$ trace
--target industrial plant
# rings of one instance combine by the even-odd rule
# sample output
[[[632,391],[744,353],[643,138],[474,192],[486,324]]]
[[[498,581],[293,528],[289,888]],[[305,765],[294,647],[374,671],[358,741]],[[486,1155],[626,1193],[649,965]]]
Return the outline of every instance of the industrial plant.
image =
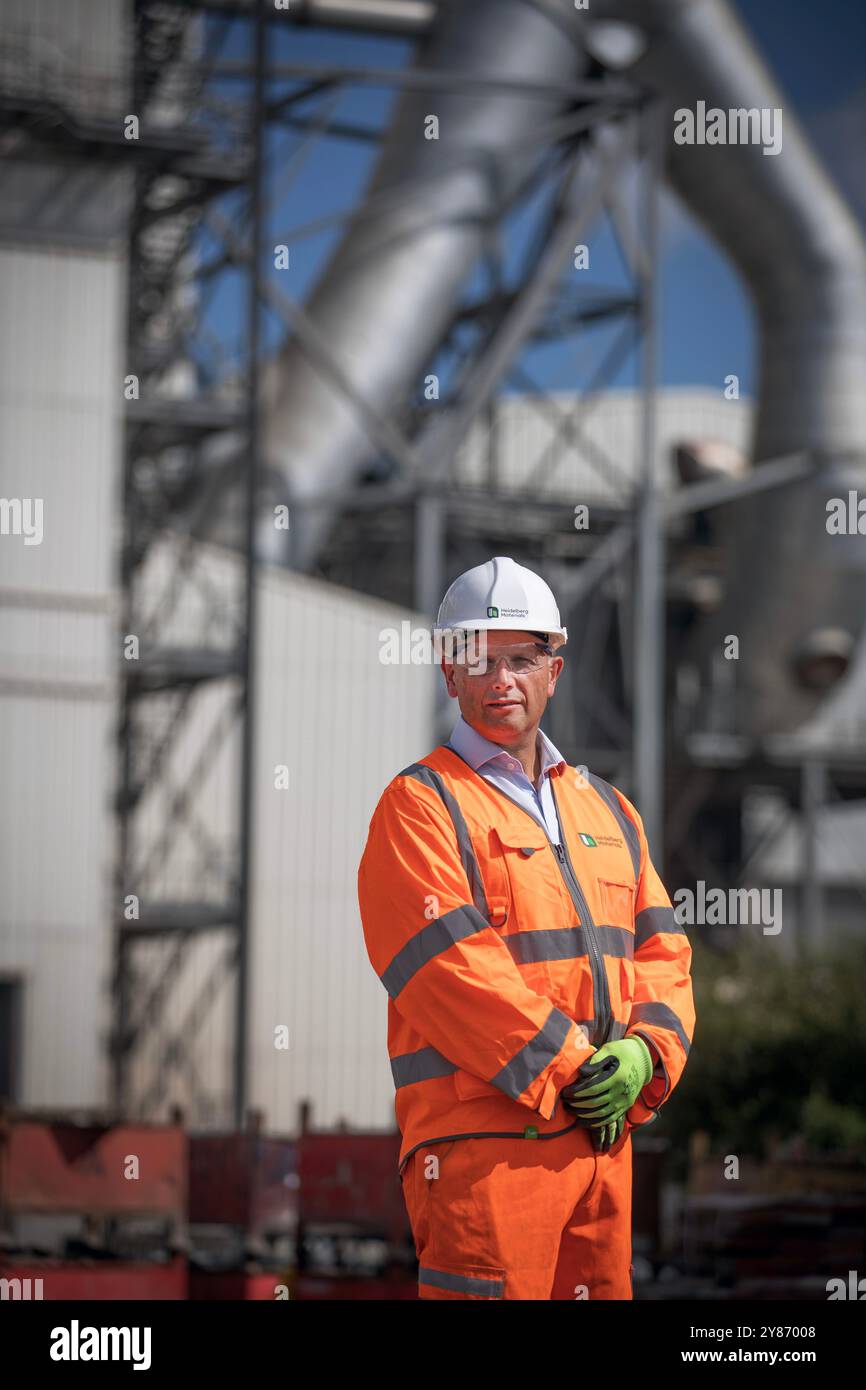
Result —
[[[697,1023],[682,1078],[651,1124],[634,1128],[631,1284],[634,1300],[827,1300],[828,1281],[866,1267],[866,1009],[858,991],[866,938],[866,230],[734,0],[290,0],[0,0],[0,1276],[5,1297],[81,1300],[415,1300],[420,1254],[404,1198],[385,992],[369,957],[359,911],[359,866],[383,791],[449,738],[458,713],[428,640],[449,585],[495,557],[510,557],[550,585],[569,639],[543,730],[564,760],[629,798],[691,957]],[[690,273],[671,245],[678,231],[723,260],[749,317],[751,344],[713,381],[667,370],[672,335],[685,357],[717,332],[720,300],[708,284],[674,312],[667,294]]]

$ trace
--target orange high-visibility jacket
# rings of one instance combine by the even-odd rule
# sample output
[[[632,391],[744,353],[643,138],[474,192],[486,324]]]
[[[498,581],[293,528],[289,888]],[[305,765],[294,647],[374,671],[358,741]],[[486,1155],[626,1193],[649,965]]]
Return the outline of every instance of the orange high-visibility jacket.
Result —
[[[631,1127],[653,1120],[681,1077],[693,1035],[695,1015],[690,974],[691,947],[649,857],[642,820],[632,803],[607,781],[565,765],[550,774],[564,844],[555,847],[540,824],[512,798],[486,781],[450,748],[442,744],[420,762],[403,769],[386,787],[373,814],[358,876],[360,910],[368,956],[388,993],[388,1045],[396,1093],[395,1112],[401,1135],[400,1172],[414,1149],[443,1140],[484,1134],[538,1138],[573,1127],[574,1117],[557,1097],[597,1046],[639,1033],[659,1055],[654,1076],[626,1116]]]

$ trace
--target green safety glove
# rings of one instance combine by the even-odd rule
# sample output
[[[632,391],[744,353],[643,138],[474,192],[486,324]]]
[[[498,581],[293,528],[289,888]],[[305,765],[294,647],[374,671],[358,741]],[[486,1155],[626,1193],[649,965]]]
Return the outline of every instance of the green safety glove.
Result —
[[[590,1128],[590,1133],[594,1148],[598,1152],[607,1152],[621,1135],[625,1124],[625,1113],[614,1120],[603,1126]]]
[[[581,1079],[563,1088],[561,1095],[564,1103],[585,1126],[604,1129],[603,1138],[607,1139],[609,1130],[624,1117],[653,1075],[653,1058],[645,1042],[637,1035],[604,1044],[581,1066],[579,1074]]]

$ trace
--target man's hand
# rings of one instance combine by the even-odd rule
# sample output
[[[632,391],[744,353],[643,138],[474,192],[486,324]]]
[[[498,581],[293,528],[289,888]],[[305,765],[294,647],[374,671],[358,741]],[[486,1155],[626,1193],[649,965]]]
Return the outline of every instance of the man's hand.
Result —
[[[581,1123],[593,1129],[603,1128],[603,1139],[621,1121],[653,1074],[653,1060],[646,1043],[639,1037],[633,1036],[616,1042],[606,1043],[584,1063],[579,1072],[581,1079],[563,1088],[561,1094],[564,1104],[575,1113]]]
[[[625,1123],[625,1116],[623,1113],[618,1119],[600,1127],[590,1127],[590,1133],[594,1148],[598,1152],[606,1152],[621,1136]]]

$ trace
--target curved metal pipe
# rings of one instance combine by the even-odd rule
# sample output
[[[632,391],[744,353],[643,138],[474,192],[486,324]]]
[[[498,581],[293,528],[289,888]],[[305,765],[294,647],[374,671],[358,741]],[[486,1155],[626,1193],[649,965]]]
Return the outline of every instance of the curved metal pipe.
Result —
[[[814,154],[796,118],[758,54],[732,7],[724,0],[593,0],[592,15],[628,21],[645,33],[644,51],[629,72],[659,93],[668,125],[667,170],[671,185],[736,263],[754,300],[760,331],[760,392],[754,454],[757,461],[804,448],[824,454],[861,451],[866,435],[866,244],[858,224]],[[782,152],[767,156],[758,144],[692,145],[674,143],[674,113],[681,108],[695,109],[700,100],[708,109],[782,109]]]
[[[730,575],[722,609],[701,624],[694,654],[707,665],[729,632],[740,636],[738,730],[755,735],[794,729],[808,717],[822,696],[802,676],[802,656],[822,630],[841,628],[858,637],[866,619],[866,576],[850,542],[827,535],[825,502],[866,478],[866,244],[858,224],[816,158],[799,125],[734,12],[724,0],[593,0],[592,16],[630,22],[643,32],[643,51],[628,73],[658,92],[668,129],[667,174],[671,185],[739,267],[756,310],[759,340],[759,387],[753,456],[757,463],[798,450],[812,453],[816,470],[807,482],[765,492],[726,509],[720,520],[727,542]],[[760,144],[692,145],[673,142],[676,111],[697,108],[698,101],[719,109],[782,109],[782,149],[766,156]]]
[[[400,98],[368,192],[333,253],[304,311],[335,370],[374,413],[393,412],[394,402],[405,402],[448,327],[460,289],[481,253],[485,233],[545,148],[541,130],[564,105],[563,94],[514,94],[501,90],[448,89],[448,75],[487,77],[529,84],[571,84],[588,60],[568,40],[566,27],[523,0],[475,0],[441,6],[433,29],[419,47],[418,65],[443,73],[441,92],[405,91]],[[293,337],[266,374],[264,447],[267,460],[285,473],[296,502],[345,487],[374,452],[369,430],[323,363],[314,366],[303,344]],[[311,566],[331,519],[327,510],[293,511],[290,562],[300,570]],[[425,121],[438,117],[438,139],[425,138]]]

